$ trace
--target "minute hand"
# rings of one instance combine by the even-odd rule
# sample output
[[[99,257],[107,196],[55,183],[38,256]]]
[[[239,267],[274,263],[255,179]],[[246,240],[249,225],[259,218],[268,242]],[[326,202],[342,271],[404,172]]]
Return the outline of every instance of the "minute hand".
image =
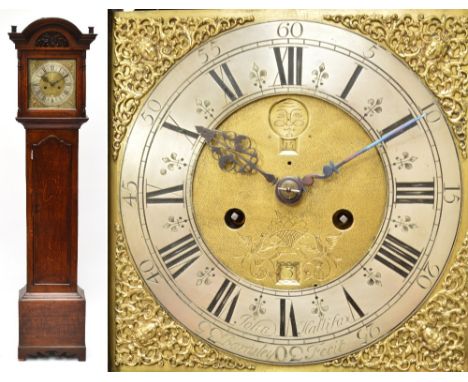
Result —
[[[323,166],[323,174],[309,174],[303,177],[302,180],[303,184],[307,185],[311,185],[314,179],[325,179],[338,172],[341,167],[355,158],[366,152],[370,150],[376,146],[388,140],[398,134],[402,132],[406,129],[411,126],[416,122],[420,120],[425,117],[426,113],[424,113],[406,122],[389,132],[383,135],[378,139],[369,144],[336,164],[331,161],[326,165]]]

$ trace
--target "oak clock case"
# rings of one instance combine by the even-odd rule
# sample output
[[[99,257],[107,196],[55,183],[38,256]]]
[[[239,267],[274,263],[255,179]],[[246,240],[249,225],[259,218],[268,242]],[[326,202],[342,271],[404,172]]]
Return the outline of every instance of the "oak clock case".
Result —
[[[55,18],[44,18],[33,22],[20,33],[14,25],[9,35],[18,52],[18,110],[17,121],[24,125],[26,132],[27,243],[27,285],[19,291],[19,336],[18,359],[23,360],[33,357],[58,357],[77,358],[82,362],[86,358],[85,335],[85,299],[83,290],[77,284],[77,250],[78,152],[78,132],[81,125],[87,121],[85,106],[85,67],[86,51],[96,36],[90,26],[89,34],[84,34],[73,24],[67,20]]]
[[[113,368],[123,370],[207,368],[217,369],[310,370],[346,366],[345,359],[375,346],[408,322],[431,296],[453,258],[452,252],[462,220],[462,163],[447,115],[434,94],[408,66],[373,40],[313,17],[304,19],[291,11],[291,19],[277,19],[273,11],[231,19],[232,30],[223,30],[186,53],[143,96],[126,129],[116,130],[121,110],[115,98],[111,174],[111,217],[116,245],[112,283],[111,341]],[[184,347],[196,358],[199,345],[217,361],[192,363],[181,354],[166,355],[157,340]],[[132,14],[114,14],[114,27],[140,24],[165,24],[152,13]],[[117,60],[125,39],[115,33],[113,60],[124,67],[129,63]],[[137,362],[125,342],[149,356]],[[114,96],[118,91],[119,65],[114,65]],[[174,334],[166,325],[173,321],[181,328]],[[147,60],[152,40],[143,40],[149,47],[140,55]],[[138,309],[152,313],[134,315]],[[360,367],[379,369],[370,363]]]

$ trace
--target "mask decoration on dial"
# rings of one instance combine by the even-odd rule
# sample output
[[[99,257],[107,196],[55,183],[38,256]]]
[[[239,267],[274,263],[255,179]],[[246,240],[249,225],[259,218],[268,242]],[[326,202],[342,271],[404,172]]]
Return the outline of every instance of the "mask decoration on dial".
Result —
[[[309,122],[309,114],[304,104],[297,100],[288,97],[287,99],[281,100],[272,106],[269,113],[269,121],[271,129],[280,137],[280,155],[297,155],[297,151],[298,137],[307,129]]]

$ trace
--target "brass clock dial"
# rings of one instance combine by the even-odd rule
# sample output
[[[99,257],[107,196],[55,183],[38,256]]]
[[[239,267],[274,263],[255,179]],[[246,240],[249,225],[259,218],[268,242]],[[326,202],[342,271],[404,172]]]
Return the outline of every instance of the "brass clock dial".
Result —
[[[71,109],[75,107],[75,89],[76,75],[75,60],[29,60],[29,108],[60,109]]]
[[[408,319],[425,300],[443,272],[455,240],[461,216],[462,183],[456,147],[437,100],[412,71],[388,51],[356,33],[321,23],[293,19],[255,23],[222,34],[184,56],[151,91],[134,120],[122,153],[119,196],[120,216],[130,255],[153,297],[182,325],[209,344],[251,361],[275,365],[303,365],[329,361],[356,351],[384,337]],[[280,199],[278,192],[288,197],[298,191],[293,184],[299,184],[301,196],[294,204]],[[357,156],[360,149],[380,140],[375,148]],[[312,184],[301,182],[310,174],[317,174]],[[277,176],[274,186],[261,171]],[[327,176],[320,175],[326,166],[335,170]],[[332,167],[345,159],[345,166]]]

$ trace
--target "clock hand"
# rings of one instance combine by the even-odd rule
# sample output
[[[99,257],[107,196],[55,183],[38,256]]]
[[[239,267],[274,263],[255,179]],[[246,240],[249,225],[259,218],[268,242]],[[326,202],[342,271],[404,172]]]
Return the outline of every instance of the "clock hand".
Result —
[[[43,81],[48,83],[49,85],[53,86],[49,79],[48,80],[47,74],[45,74],[41,77],[41,81],[42,79]]]
[[[68,75],[67,73],[66,75],[65,75],[61,78],[57,80],[52,82],[51,84],[54,88],[56,84],[61,81],[65,79]]]
[[[252,146],[250,138],[244,135],[239,135],[233,132],[228,132],[213,130],[200,126],[196,126],[196,130],[204,139],[210,148],[212,152],[218,161],[219,166],[222,170],[235,172],[242,174],[253,174],[255,171],[261,174],[269,183],[276,184],[278,178],[270,173],[266,172],[259,168],[257,164],[258,160],[258,153]]]
[[[402,132],[411,126],[416,122],[420,120],[425,117],[426,113],[424,113],[402,124],[396,128],[389,132],[383,135],[379,138],[374,141],[336,164],[331,161],[327,164],[323,166],[323,174],[309,174],[304,176],[301,180],[304,185],[312,185],[314,179],[325,179],[331,177],[334,173],[338,173],[339,168],[364,153],[368,151],[398,134]]]

